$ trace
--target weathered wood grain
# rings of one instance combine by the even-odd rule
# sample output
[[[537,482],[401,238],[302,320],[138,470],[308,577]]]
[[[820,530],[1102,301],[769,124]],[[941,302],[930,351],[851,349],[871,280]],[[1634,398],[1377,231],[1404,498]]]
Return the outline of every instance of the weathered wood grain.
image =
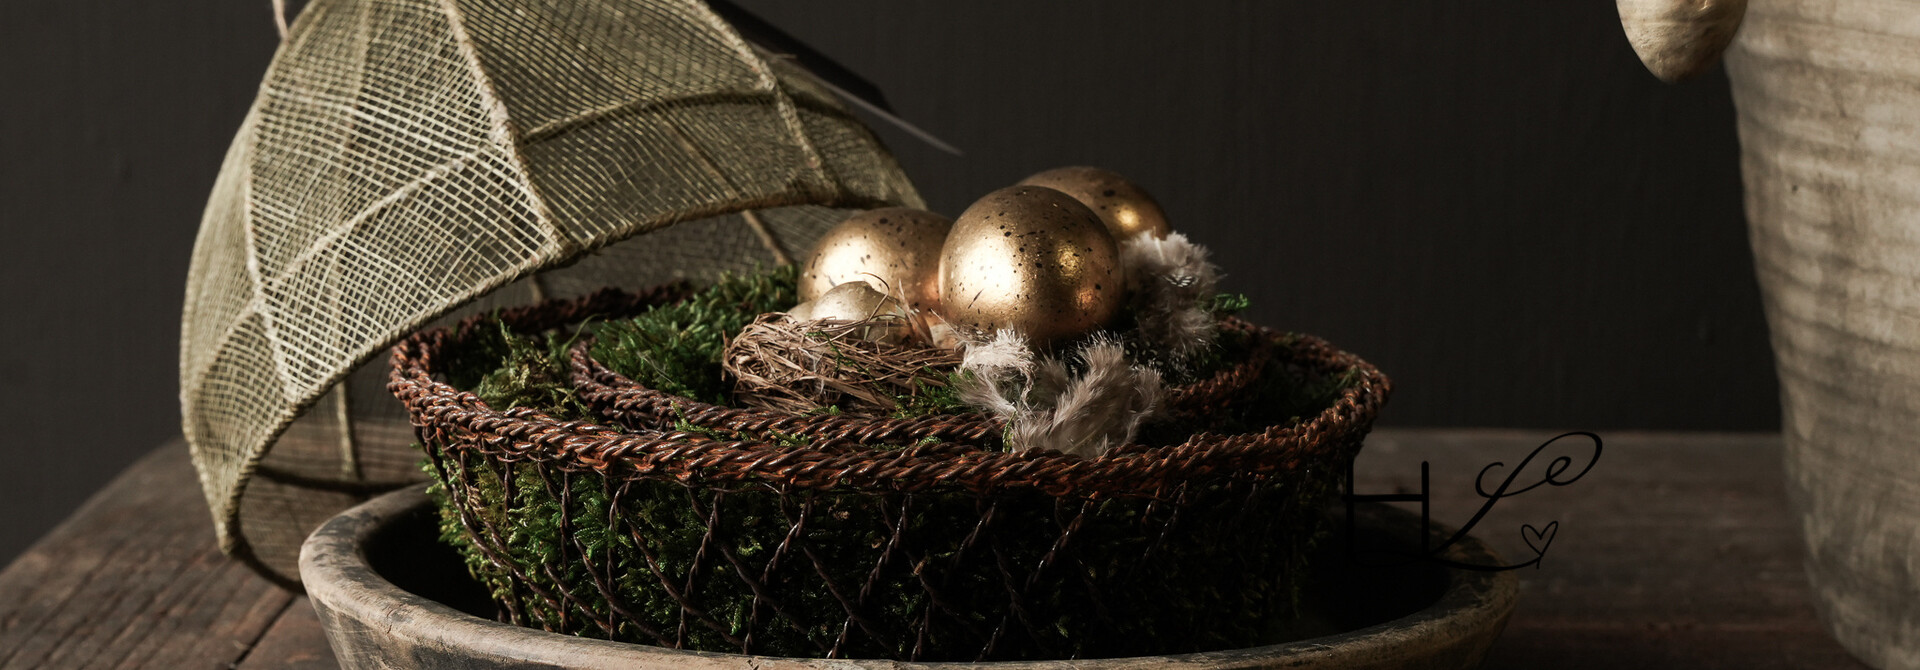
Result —
[[[1606,433],[1601,459],[1590,474],[1566,488],[1545,487],[1498,503],[1473,532],[1515,562],[1532,555],[1520,538],[1520,524],[1560,523],[1540,568],[1521,570],[1522,598],[1507,630],[1490,653],[1486,668],[1864,668],[1826,634],[1812,608],[1796,521],[1785,504],[1778,434]],[[1419,488],[1419,461],[1432,461],[1433,517],[1455,525],[1465,523],[1482,504],[1472,481],[1483,466],[1498,461],[1513,465],[1560,430],[1380,430],[1371,435],[1358,464],[1360,492]],[[1584,453],[1565,441],[1542,455],[1528,470],[1535,473],[1554,455]],[[1487,476],[1490,489],[1509,471],[1502,469]],[[1521,474],[1517,486],[1539,480],[1537,475]]]
[[[294,599],[281,616],[238,665],[237,670],[333,670],[339,667],[330,647],[315,611],[305,596]]]
[[[67,520],[0,573],[0,669],[27,668],[223,668],[243,657],[295,597],[218,553],[199,488],[182,443],[175,440],[135,463]]]

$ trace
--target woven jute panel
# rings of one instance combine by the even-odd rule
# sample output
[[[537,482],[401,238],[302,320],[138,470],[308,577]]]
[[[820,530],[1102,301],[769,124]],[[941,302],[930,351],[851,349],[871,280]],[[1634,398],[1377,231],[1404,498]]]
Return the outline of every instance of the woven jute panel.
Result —
[[[924,205],[889,154],[820,84],[780,58],[762,56],[700,2],[687,0],[314,0],[294,23],[230,149],[207,206],[192,261],[182,325],[181,374],[183,425],[224,548],[290,582],[299,541],[317,520],[369,492],[416,477],[401,413],[378,391],[378,374],[352,373],[407,333],[458,311],[575,294],[605,285],[637,287],[777,262],[803,252],[850,208]],[[286,453],[267,454],[285,432]],[[249,489],[256,471],[273,484]]]

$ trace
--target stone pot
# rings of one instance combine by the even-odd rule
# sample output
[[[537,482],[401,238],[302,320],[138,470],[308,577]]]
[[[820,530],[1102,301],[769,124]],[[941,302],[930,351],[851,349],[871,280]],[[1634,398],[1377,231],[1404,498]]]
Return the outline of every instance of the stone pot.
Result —
[[[1886,669],[1920,670],[1920,1],[1899,0],[1619,0],[1623,22],[1643,60],[1661,77],[1704,69],[1720,50],[1709,36],[1721,34],[1729,17],[1739,30],[1725,56],[1737,115],[1750,237],[1781,383],[1788,494],[1805,536],[1807,569],[1820,615],[1841,644],[1869,664]]]
[[[330,519],[305,542],[299,559],[302,579],[342,668],[568,668],[799,670],[878,668],[936,670],[974,664],[776,658],[693,652],[572,637],[500,623],[472,613],[492,611],[483,588],[468,578],[455,553],[437,541],[436,512],[420,487],[385,495]],[[1321,543],[1331,552],[1316,562],[1316,586],[1302,596],[1308,614],[1289,631],[1297,641],[1256,648],[1170,656],[992,664],[1000,670],[1086,670],[1092,668],[1166,668],[1451,669],[1476,667],[1507,621],[1517,596],[1517,578],[1510,572],[1465,571],[1418,564],[1388,568],[1362,568],[1345,561],[1343,538]],[[1357,523],[1361,547],[1419,547],[1419,516],[1384,506],[1364,506]],[[1444,558],[1477,564],[1500,565],[1500,558],[1479,541],[1469,538],[1451,548]],[[1451,530],[1436,526],[1426,529],[1442,538]]]
[[[1822,616],[1844,647],[1881,668],[1920,669],[1920,2],[1826,1],[1754,1],[1726,61],[1736,106],[1751,240],[1781,381],[1788,495],[1804,530],[1809,575]]]

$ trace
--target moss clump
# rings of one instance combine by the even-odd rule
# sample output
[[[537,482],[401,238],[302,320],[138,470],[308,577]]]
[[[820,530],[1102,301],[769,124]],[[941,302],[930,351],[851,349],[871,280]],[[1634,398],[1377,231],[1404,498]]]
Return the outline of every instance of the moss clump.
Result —
[[[965,403],[960,397],[957,391],[961,371],[949,374],[943,385],[935,385],[924,382],[917,383],[918,390],[912,394],[896,396],[896,408],[892,414],[893,418],[909,419],[927,416],[959,414],[976,411]]]
[[[523,336],[508,332],[503,325],[501,331],[506,350],[498,367],[484,376],[474,388],[474,393],[491,407],[502,410],[520,407],[535,408],[561,420],[584,420],[593,418],[593,411],[578,398],[565,363],[566,352],[580,333],[549,333],[541,335]]]
[[[1236,316],[1251,306],[1251,301],[1246,295],[1238,293],[1222,293],[1215,296],[1205,304],[1204,309],[1218,318]]]
[[[608,368],[650,388],[713,404],[727,404],[728,390],[721,371],[721,358],[728,339],[762,313],[788,309],[797,302],[797,267],[785,266],[770,272],[725,275],[712,286],[682,302],[654,307],[631,319],[613,320],[600,328],[591,354]]]

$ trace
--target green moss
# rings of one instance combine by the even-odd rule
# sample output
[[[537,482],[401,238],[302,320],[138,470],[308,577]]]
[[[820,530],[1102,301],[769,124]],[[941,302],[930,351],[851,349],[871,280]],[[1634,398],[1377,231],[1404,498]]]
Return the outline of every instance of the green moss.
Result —
[[[1204,309],[1218,318],[1224,318],[1237,315],[1249,308],[1252,302],[1246,295],[1238,293],[1221,293],[1206,302]]]
[[[508,357],[511,347],[507,340],[517,336],[497,319],[497,313],[494,319],[481,321],[480,325],[464,328],[460,334],[462,345],[450,348],[443,353],[438,371],[445,376],[447,383],[458,389],[469,390],[475,389],[483,379],[501,368]]]
[[[499,328],[505,351],[495,369],[485,374],[473,388],[474,393],[491,407],[498,410],[526,407],[537,409],[561,420],[591,419],[593,411],[581,401],[571,383],[566,361],[566,351],[578,337],[580,332],[521,335],[509,332],[502,323]]]
[[[797,268],[787,265],[770,272],[725,275],[710,287],[682,302],[655,307],[633,318],[610,321],[598,330],[592,355],[610,369],[653,389],[715,404],[727,404],[728,390],[721,369],[721,358],[728,339],[763,313],[788,309],[797,302]]]
[[[929,383],[923,380],[916,384],[917,390],[912,394],[899,395],[895,397],[896,406],[892,418],[909,419],[935,415],[948,415],[975,411],[962,401],[956,389],[964,373],[957,371],[949,374],[944,383],[939,385]]]

